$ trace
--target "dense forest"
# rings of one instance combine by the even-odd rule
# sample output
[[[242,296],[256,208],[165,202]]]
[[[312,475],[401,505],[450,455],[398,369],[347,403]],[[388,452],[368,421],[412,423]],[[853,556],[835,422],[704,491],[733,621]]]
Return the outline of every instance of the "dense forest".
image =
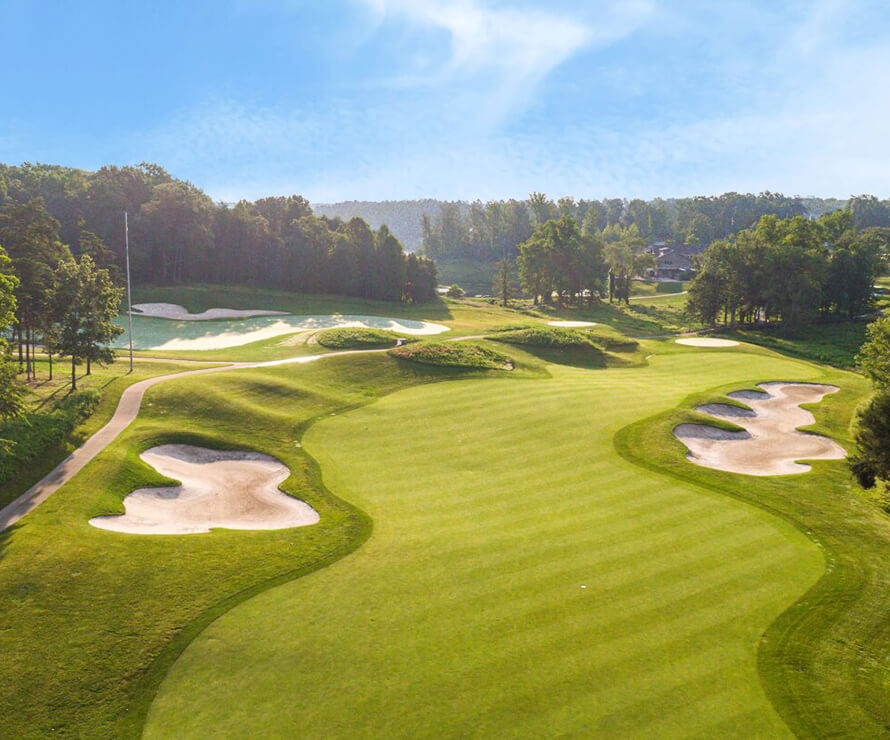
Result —
[[[763,216],[755,227],[742,230],[730,240],[716,240],[701,256],[698,274],[689,288],[688,310],[705,324],[763,324],[779,320],[786,328],[793,329],[821,317],[853,318],[867,312],[872,305],[875,279],[885,267],[885,259],[890,241],[890,229],[878,225],[857,229],[855,213],[844,209],[813,220],[798,216],[784,220],[771,215]]]
[[[308,202],[300,196],[266,198],[253,202],[242,201],[232,206],[216,203],[194,185],[172,177],[158,165],[144,164],[134,167],[107,166],[92,172],[58,166],[24,164],[20,166],[0,165],[0,210],[39,202],[58,223],[58,240],[76,257],[88,253],[99,267],[119,269],[123,267],[124,249],[123,212],[129,213],[132,275],[135,283],[168,284],[204,282],[250,285],[305,292],[322,292],[395,301],[422,302],[434,299],[437,281],[434,262],[405,252],[397,238],[384,226],[374,231],[361,219],[344,220],[314,217]]]
[[[361,216],[373,224],[386,224],[409,250],[416,250],[435,259],[472,259],[491,261],[517,256],[519,244],[527,239],[536,225],[568,214],[588,230],[635,226],[644,241],[662,241],[703,250],[710,243],[755,225],[765,214],[785,218],[796,216],[814,218],[841,209],[851,209],[857,227],[890,226],[890,200],[881,201],[870,195],[855,196],[847,200],[792,197],[767,192],[756,195],[734,193],[686,198],[576,200],[572,198],[550,199],[537,192],[527,199],[483,202],[419,200],[374,202],[364,201],[312,205],[317,214],[345,218]]]

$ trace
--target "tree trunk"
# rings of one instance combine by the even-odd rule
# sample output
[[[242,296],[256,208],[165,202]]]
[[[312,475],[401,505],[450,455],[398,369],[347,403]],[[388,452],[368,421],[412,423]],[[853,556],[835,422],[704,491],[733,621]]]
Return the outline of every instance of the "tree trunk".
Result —
[[[53,355],[51,351],[49,353],[49,380],[52,381],[53,379]]]
[[[24,368],[23,345],[22,330],[21,324],[19,322],[16,326],[16,331],[18,346],[19,372],[22,372]]]
[[[86,374],[87,376],[91,375],[91,359],[88,355],[87,357],[86,366]]]
[[[26,369],[26,377],[29,381],[32,379],[33,349],[31,342],[32,337],[31,334],[31,328],[29,325],[26,329],[25,339],[26,343],[25,347]]]
[[[76,358],[72,354],[71,363],[71,387],[72,391],[76,391]]]

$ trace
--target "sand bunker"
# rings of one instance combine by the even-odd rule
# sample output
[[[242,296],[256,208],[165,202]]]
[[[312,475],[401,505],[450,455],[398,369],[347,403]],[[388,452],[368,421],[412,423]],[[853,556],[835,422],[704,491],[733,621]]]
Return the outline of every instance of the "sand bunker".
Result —
[[[181,305],[166,303],[142,303],[133,305],[133,309],[139,312],[142,316],[175,320],[199,321],[220,319],[247,318],[258,316],[276,315],[287,314],[283,311],[269,310],[245,310],[221,308],[212,308],[200,313],[191,313]]]
[[[549,321],[546,323],[550,326],[568,328],[579,328],[599,325],[595,322],[563,320],[557,320],[555,321]]]
[[[729,431],[702,424],[680,424],[672,431],[690,450],[686,457],[693,463],[713,469],[759,476],[795,474],[809,471],[811,467],[796,460],[840,459],[846,457],[846,451],[830,438],[797,430],[814,422],[814,416],[799,405],[819,402],[826,395],[839,390],[834,386],[814,384],[773,382],[758,384],[764,391],[738,391],[727,395],[750,406],[751,411],[727,404],[706,404],[696,409],[714,417],[728,420],[747,431]]]
[[[688,346],[701,347],[729,347],[738,346],[739,342],[731,340],[708,337],[689,337],[675,340],[677,344]]]
[[[94,517],[89,523],[98,528],[133,534],[185,534],[209,532],[213,528],[252,530],[282,529],[314,524],[320,520],[317,512],[307,504],[280,491],[278,485],[289,476],[289,469],[277,459],[258,453],[243,451],[220,451],[186,445],[161,445],[145,451],[140,457],[162,474],[180,481],[180,486],[138,489],[124,499],[125,515]]]
[[[314,331],[331,328],[358,327],[384,329],[411,335],[433,335],[449,331],[449,327],[432,322],[376,316],[331,314],[321,315],[258,316],[236,319],[218,319],[214,321],[171,320],[134,314],[133,323],[135,348],[142,350],[211,350],[231,348],[262,340],[304,331]],[[129,340],[124,333],[114,343],[115,347],[126,348]],[[117,318],[118,324],[126,327],[126,316]]]

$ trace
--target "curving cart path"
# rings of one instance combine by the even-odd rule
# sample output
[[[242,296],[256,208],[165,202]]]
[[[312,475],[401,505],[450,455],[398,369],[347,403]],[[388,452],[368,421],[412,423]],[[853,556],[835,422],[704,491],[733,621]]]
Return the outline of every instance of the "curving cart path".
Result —
[[[308,363],[325,357],[384,351],[380,350],[349,350],[296,357],[279,360],[256,362],[237,362],[158,376],[137,382],[125,389],[112,418],[82,445],[33,486],[0,510],[0,532],[14,524],[48,498],[72,478],[111,443],[137,416],[145,392],[153,386],[166,381],[195,375],[249,368],[268,367],[289,364]]]

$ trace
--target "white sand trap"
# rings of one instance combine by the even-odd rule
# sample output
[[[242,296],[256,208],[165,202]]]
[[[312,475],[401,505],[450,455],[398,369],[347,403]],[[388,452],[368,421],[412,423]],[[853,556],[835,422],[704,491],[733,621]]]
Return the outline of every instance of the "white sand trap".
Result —
[[[568,328],[578,328],[598,325],[597,322],[562,320],[557,320],[555,321],[549,321],[546,323],[550,326]]]
[[[710,347],[714,348],[721,347],[729,347],[738,346],[739,342],[731,340],[708,337],[689,337],[675,340],[677,344],[688,346],[701,347]]]
[[[307,504],[280,491],[278,485],[290,475],[288,467],[274,458],[259,453],[244,451],[221,451],[187,445],[161,445],[145,451],[140,457],[162,474],[180,481],[180,486],[138,489],[124,499],[125,515],[95,517],[89,520],[91,525],[103,529],[132,534],[187,534],[208,532],[214,528],[249,530],[283,529],[314,524],[320,520],[317,512]]]
[[[686,459],[704,467],[756,476],[783,475],[807,472],[811,467],[796,461],[803,460],[841,459],[847,456],[845,450],[830,438],[797,430],[814,422],[813,414],[799,406],[821,401],[824,396],[837,391],[837,387],[817,384],[772,382],[758,384],[765,392],[739,391],[727,395],[748,404],[752,410],[743,409],[727,404],[705,404],[697,409],[711,416],[728,420],[747,431],[728,431],[701,424],[680,424],[672,431],[690,449]]]
[[[165,321],[139,314],[134,330],[134,345],[141,350],[215,350],[241,346],[254,342],[304,331],[317,331],[322,329],[355,327],[383,329],[405,334],[422,336],[439,334],[451,330],[446,325],[418,320],[392,318],[379,316],[342,314],[310,315],[258,316],[224,320],[196,322],[192,321]],[[114,344],[117,348],[127,347],[127,335],[121,335]],[[124,316],[119,322],[125,324]]]
[[[248,318],[257,316],[278,315],[286,314],[288,312],[272,310],[245,310],[221,308],[212,308],[200,313],[191,313],[181,305],[166,303],[142,303],[133,305],[133,309],[139,312],[142,316],[175,320],[197,321],[221,319]]]

